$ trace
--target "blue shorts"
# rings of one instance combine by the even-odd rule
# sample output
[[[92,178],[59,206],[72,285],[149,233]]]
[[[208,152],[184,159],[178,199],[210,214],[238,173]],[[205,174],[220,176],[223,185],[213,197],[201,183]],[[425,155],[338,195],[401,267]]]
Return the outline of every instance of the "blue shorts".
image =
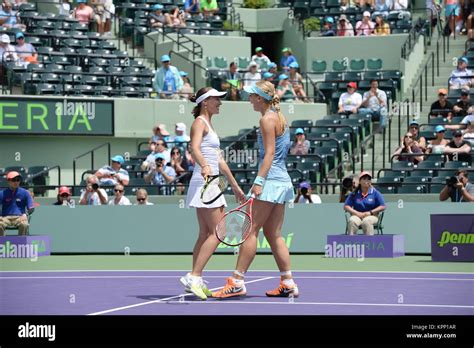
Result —
[[[279,181],[270,179],[266,181],[264,185],[262,190],[262,194],[258,198],[258,200],[270,202],[272,203],[283,204],[294,201],[295,198],[293,184],[289,181]]]
[[[455,17],[459,16],[460,10],[460,9],[459,5],[447,5],[445,11],[445,15],[446,17],[450,17],[453,13]]]

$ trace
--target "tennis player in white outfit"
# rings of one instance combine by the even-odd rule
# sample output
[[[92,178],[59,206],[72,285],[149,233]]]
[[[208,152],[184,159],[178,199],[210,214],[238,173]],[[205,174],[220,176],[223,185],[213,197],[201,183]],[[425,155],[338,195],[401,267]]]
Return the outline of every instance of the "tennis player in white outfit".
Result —
[[[190,183],[186,200],[186,206],[196,208],[199,225],[199,236],[193,250],[193,262],[192,271],[180,279],[186,291],[191,292],[204,301],[211,293],[207,288],[202,278],[202,271],[220,242],[215,235],[215,228],[224,213],[224,209],[227,205],[223,195],[214,202],[207,205],[201,202],[201,191],[204,185],[206,176],[217,175],[221,173],[226,177],[239,203],[246,200],[245,195],[238,185],[227,164],[221,155],[219,138],[212,125],[211,120],[214,115],[218,114],[221,103],[220,97],[225,96],[226,92],[220,92],[212,88],[206,87],[200,89],[197,94],[192,96],[190,100],[198,105],[192,110],[195,120],[191,128],[191,154],[196,163]]]

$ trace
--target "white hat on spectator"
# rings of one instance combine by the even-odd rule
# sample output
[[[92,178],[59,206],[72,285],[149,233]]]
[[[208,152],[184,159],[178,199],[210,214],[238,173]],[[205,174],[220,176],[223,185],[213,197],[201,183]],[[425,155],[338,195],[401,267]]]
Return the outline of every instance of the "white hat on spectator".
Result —
[[[258,67],[258,65],[255,61],[251,61],[249,65],[248,64],[248,69],[250,69],[252,67]]]
[[[176,123],[176,130],[179,131],[186,132],[186,125],[184,123],[180,122],[178,123]]]
[[[371,15],[369,11],[364,11],[363,13],[363,17],[370,17]]]
[[[166,128],[165,124],[159,124],[158,127],[160,130],[161,134],[165,136],[169,136],[170,134],[166,129]]]
[[[0,42],[6,44],[10,44],[10,39],[9,35],[6,34],[2,34],[0,38]]]

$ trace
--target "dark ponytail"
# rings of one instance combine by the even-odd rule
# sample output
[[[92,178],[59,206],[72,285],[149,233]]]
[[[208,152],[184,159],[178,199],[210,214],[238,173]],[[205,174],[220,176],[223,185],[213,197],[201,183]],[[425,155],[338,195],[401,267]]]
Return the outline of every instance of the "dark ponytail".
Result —
[[[189,101],[195,103],[198,98],[213,88],[209,87],[202,87],[197,93],[192,95],[189,97]],[[201,114],[201,104],[198,104],[193,108],[192,113],[195,119],[196,118]]]

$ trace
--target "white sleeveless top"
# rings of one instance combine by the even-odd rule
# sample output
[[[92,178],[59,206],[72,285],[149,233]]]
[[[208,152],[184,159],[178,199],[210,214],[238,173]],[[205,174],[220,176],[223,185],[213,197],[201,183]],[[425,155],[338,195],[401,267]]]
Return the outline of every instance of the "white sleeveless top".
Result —
[[[219,175],[219,168],[218,164],[220,155],[220,141],[218,136],[204,117],[200,116],[198,118],[205,122],[209,130],[208,132],[202,139],[200,150],[207,163],[211,168],[212,175]],[[201,169],[200,164],[196,163],[194,168],[193,175],[191,180],[197,179],[200,181],[204,181],[204,180],[201,174]]]

